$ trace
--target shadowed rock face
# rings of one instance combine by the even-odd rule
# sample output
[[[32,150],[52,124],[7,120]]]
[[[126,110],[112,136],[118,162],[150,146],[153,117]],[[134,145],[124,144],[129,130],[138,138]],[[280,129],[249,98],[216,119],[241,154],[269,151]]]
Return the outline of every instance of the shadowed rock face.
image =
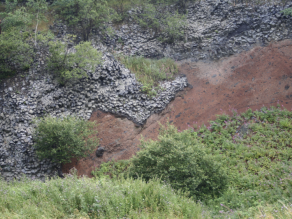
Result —
[[[280,104],[284,107],[290,110],[292,106],[292,40],[288,40],[272,44],[266,47],[256,47],[249,51],[245,52],[214,62],[191,62],[185,61],[181,63],[180,72],[186,75],[190,86],[178,94],[174,101],[169,104],[166,109],[159,114],[154,114],[149,118],[144,126],[135,126],[135,124],[126,118],[116,117],[111,114],[97,111],[92,114],[91,119],[96,121],[100,124],[97,129],[100,140],[100,146],[104,147],[105,151],[102,157],[96,157],[94,152],[91,157],[78,161],[74,160],[71,164],[64,165],[63,171],[68,172],[70,168],[76,167],[80,175],[90,175],[91,170],[102,163],[111,160],[127,159],[133,156],[139,149],[139,139],[143,136],[147,139],[156,139],[159,131],[159,123],[164,124],[168,121],[182,131],[187,129],[194,124],[202,125],[210,120],[215,119],[217,114],[225,113],[230,114],[232,109],[236,109],[240,112],[244,111],[249,107],[253,109],[260,109],[263,105],[268,106]]]

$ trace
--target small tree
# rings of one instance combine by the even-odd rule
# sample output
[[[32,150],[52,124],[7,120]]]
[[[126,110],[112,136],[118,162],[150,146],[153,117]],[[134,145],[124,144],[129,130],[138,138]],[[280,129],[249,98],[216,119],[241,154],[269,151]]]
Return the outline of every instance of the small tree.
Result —
[[[132,158],[132,164],[129,169],[129,175],[135,178],[140,176],[147,180],[154,178],[160,178],[168,183],[175,189],[180,189],[184,191],[188,191],[190,195],[202,200],[209,198],[215,197],[225,190],[227,183],[227,176],[220,167],[219,164],[215,163],[206,153],[204,150],[204,145],[198,143],[196,139],[196,132],[186,131],[179,133],[174,126],[169,126],[168,130],[163,130],[159,137],[159,141],[142,141],[142,150],[138,152],[136,156]]]
[[[177,12],[173,13],[170,12],[167,4],[166,3],[158,5],[155,5],[146,0],[142,5],[138,7],[139,10],[133,14],[135,20],[142,28],[154,30],[156,36],[160,35],[160,40],[164,42],[172,43],[176,40],[181,39],[184,35],[184,31],[187,24],[186,20],[186,16]]]
[[[11,76],[18,69],[27,69],[32,64],[34,55],[35,54],[33,49],[27,40],[29,36],[27,32],[21,32],[16,29],[7,32],[3,32],[0,36],[0,79],[2,74],[2,76]]]
[[[84,41],[89,41],[89,36],[93,28],[107,29],[107,23],[111,21],[115,15],[115,11],[107,5],[107,0],[74,0],[70,1],[66,0],[59,0],[54,3],[55,7],[55,10],[57,17],[65,22],[70,26],[76,29],[80,27],[83,34]]]
[[[0,72],[6,76],[10,76],[17,70],[25,69],[29,68],[35,58],[36,53],[35,53],[38,36],[38,26],[41,21],[46,19],[44,15],[47,10],[47,2],[44,0],[28,0],[24,6],[18,6],[18,0],[10,1],[6,0],[5,11],[0,13],[1,27],[2,31],[0,35]],[[34,34],[32,34],[31,27],[35,21],[36,23]]]
[[[69,116],[62,118],[54,118],[51,116],[47,116],[43,118],[35,121],[36,125],[34,136],[35,145],[36,152],[40,159],[50,159],[55,162],[60,164],[65,163],[69,163],[72,157],[79,159],[87,156],[91,154],[98,144],[98,140],[95,133],[93,129],[96,125],[94,122],[85,121],[85,120],[71,116]]]
[[[48,63],[48,69],[54,73],[58,77],[61,84],[64,84],[70,80],[85,77],[87,76],[87,72],[94,71],[98,64],[102,64],[101,63],[102,54],[92,47],[91,42],[83,42],[78,45],[74,48],[70,50],[67,42],[62,42],[58,40],[49,42],[49,50],[50,54],[47,59]]]

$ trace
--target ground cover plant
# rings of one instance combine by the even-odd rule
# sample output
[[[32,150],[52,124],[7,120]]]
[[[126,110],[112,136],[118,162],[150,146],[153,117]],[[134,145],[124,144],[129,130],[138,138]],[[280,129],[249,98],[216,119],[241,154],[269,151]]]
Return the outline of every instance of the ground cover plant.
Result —
[[[128,179],[109,180],[105,179],[100,180],[85,178],[79,178],[75,175],[68,175],[63,179],[57,178],[43,182],[36,180],[25,179],[8,183],[0,179],[0,218],[103,218],[201,218],[201,207],[192,200],[176,192],[169,186],[161,184],[158,180],[152,180],[147,183],[140,179],[136,180]]]
[[[176,63],[172,59],[168,58],[157,60],[148,59],[140,56],[118,56],[118,59],[124,64],[126,68],[130,69],[132,73],[134,73],[139,82],[143,84],[142,91],[151,96],[155,96],[157,92],[160,88],[159,81],[173,79],[175,74],[178,73],[178,67]]]
[[[225,169],[229,177],[229,190],[216,200],[211,200],[209,204],[215,205],[218,209],[223,210],[238,208],[247,208],[256,206],[262,203],[274,203],[280,200],[286,199],[290,201],[292,197],[292,167],[291,163],[292,151],[291,145],[292,141],[291,133],[292,113],[287,110],[283,110],[273,107],[270,109],[263,107],[262,109],[254,112],[250,109],[240,115],[235,114],[231,117],[224,115],[220,116],[216,121],[211,122],[209,127],[202,126],[199,130],[198,139],[206,145],[214,160],[218,160]]]
[[[190,196],[204,204],[214,217],[243,218],[254,217],[265,208],[271,214],[271,209],[283,209],[286,203],[292,203],[292,135],[292,112],[284,109],[274,107],[268,108],[264,107],[259,110],[253,111],[249,109],[240,115],[234,112],[233,116],[221,115],[215,121],[211,121],[209,126],[194,128],[181,132],[177,130],[174,126],[170,126],[160,134],[159,140],[142,142],[142,149],[131,161],[131,166],[127,169],[133,177],[137,174],[148,181],[152,176],[159,175],[162,179],[171,184],[173,188],[188,190]],[[204,157],[206,153],[212,161],[219,163],[224,172],[227,176],[227,189],[213,189],[212,185],[220,185],[220,177],[216,177],[216,171],[209,175],[204,175],[200,166],[194,166],[192,170],[187,171],[188,164],[192,164],[188,157]],[[201,179],[202,185],[197,188],[189,183],[187,183],[192,171],[197,172],[193,182]],[[184,153],[183,145],[188,145],[200,151],[190,155]],[[272,213],[277,214],[278,210]],[[288,209],[285,213],[289,214]]]
[[[130,165],[130,160],[122,160],[116,161],[112,160],[112,161],[102,163],[99,167],[94,169],[91,173],[94,177],[99,178],[112,178],[114,179],[123,177],[127,177],[127,169]]]
[[[216,120],[210,122],[210,127],[203,126],[197,129],[198,134],[195,138],[205,145],[208,152],[207,153],[211,154],[214,160],[220,162],[228,175],[229,189],[216,199],[206,201],[206,205],[212,208],[216,212],[223,214],[234,213],[234,209],[238,209],[236,215],[244,216],[248,216],[248,211],[259,206],[269,203],[270,204],[276,203],[280,200],[291,202],[292,198],[292,147],[291,149],[292,138],[291,134],[292,128],[292,112],[281,108],[272,107],[269,109],[264,107],[259,110],[253,111],[250,109],[240,115],[235,112],[233,116],[222,115]]]

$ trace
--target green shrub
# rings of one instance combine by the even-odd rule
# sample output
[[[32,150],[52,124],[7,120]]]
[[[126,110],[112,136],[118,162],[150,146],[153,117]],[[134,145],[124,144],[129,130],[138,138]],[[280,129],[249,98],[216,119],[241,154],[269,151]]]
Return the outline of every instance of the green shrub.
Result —
[[[5,6],[5,12],[1,10],[0,14],[1,26],[2,33],[0,35],[0,78],[3,78],[14,75],[16,71],[21,70],[25,71],[29,69],[36,57],[36,46],[38,39],[37,40],[38,27],[41,22],[45,20],[45,16],[44,15],[47,11],[47,4],[45,0],[27,0],[22,6],[18,5],[19,1],[6,1]],[[32,32],[32,25],[35,30]]]
[[[227,189],[221,190],[220,194],[211,199],[206,196],[202,198],[209,212],[212,212],[212,217],[225,218],[253,218],[257,214],[259,209],[265,208],[269,205],[278,210],[278,201],[281,200],[285,203],[292,203],[292,151],[291,147],[292,143],[292,112],[284,109],[272,107],[269,109],[265,107],[256,111],[248,110],[240,115],[234,114],[233,116],[221,115],[215,121],[211,121],[209,126],[204,125],[198,128],[198,135],[194,132],[187,130],[180,133],[175,130],[161,133],[158,141],[142,142],[142,149],[133,160],[133,164],[129,170],[132,176],[138,175],[148,179],[154,176],[159,176],[163,180],[170,182],[173,188],[178,189],[182,184],[184,187],[183,180],[188,178],[181,176],[186,173],[191,174],[196,168],[192,167],[192,162],[200,163],[195,156],[204,157],[204,153],[213,162],[220,163],[221,167],[227,176]],[[180,148],[187,148],[188,145],[194,149],[188,149],[190,153],[184,154]],[[189,155],[194,157],[189,162]],[[181,165],[177,164],[182,161]],[[201,192],[205,194],[208,192]]]
[[[143,86],[142,91],[146,93],[150,96],[156,96],[156,91],[160,89],[159,82],[160,81],[169,79],[173,79],[174,75],[178,72],[178,67],[176,63],[172,59],[168,58],[157,60],[148,59],[140,56],[130,56],[126,57],[120,56],[116,58],[118,58],[121,63],[125,65],[125,67],[131,70],[131,72],[135,74],[137,79]]]
[[[83,36],[84,41],[88,41],[91,33],[93,29],[97,29],[101,30],[108,29],[108,24],[116,15],[113,9],[108,7],[108,3],[107,0],[97,0],[99,1],[91,0],[74,0],[70,1],[66,0],[59,0],[54,2],[56,16],[71,27],[75,29],[79,29]]]
[[[48,63],[48,69],[55,74],[58,78],[60,83],[64,84],[71,80],[78,79],[83,77],[87,77],[87,72],[91,72],[95,71],[96,66],[101,63],[102,54],[92,47],[91,42],[82,42],[75,47],[75,52],[69,50],[67,42],[62,42],[57,40],[55,41],[49,41],[49,50],[50,54],[47,59]]]
[[[114,21],[119,22],[124,21],[128,16],[128,12],[129,10],[137,5],[139,5],[140,0],[108,0],[108,5],[109,7],[114,9],[116,12],[117,13],[115,19],[114,17]]]
[[[25,35],[29,32],[21,32],[17,29],[10,29],[10,32],[2,32],[0,35],[0,78],[4,78],[9,76],[13,76],[17,70],[23,69],[32,64],[35,53],[27,38],[29,38]]]
[[[130,161],[128,160],[121,160],[117,161],[112,161],[106,162],[101,164],[99,168],[94,169],[91,173],[94,177],[99,178],[117,178],[125,176],[124,174],[129,166],[130,165]]]
[[[187,24],[186,20],[186,16],[175,12],[171,13],[168,8],[168,5],[165,1],[158,5],[153,4],[149,1],[144,1],[139,7],[136,13],[133,14],[134,20],[143,28],[152,30],[157,38],[160,35],[159,39],[163,42],[172,43],[176,40],[181,40],[184,35],[184,31]]]
[[[79,159],[87,156],[91,154],[93,149],[95,149],[98,145],[98,140],[94,131],[95,123],[93,122],[86,121],[77,117],[69,116],[62,118],[54,118],[51,116],[47,116],[35,121],[36,125],[34,135],[35,147],[37,155],[42,159],[50,159],[57,163],[69,163],[73,157]]]
[[[76,176],[68,175],[63,179],[59,179],[46,180],[46,182],[25,179],[8,183],[0,179],[0,218],[31,218],[35,219],[42,218],[108,218],[201,218],[201,207],[192,200],[187,198],[182,194],[175,193],[169,186],[161,184],[158,180],[153,180],[146,183],[140,179],[136,180],[128,179],[111,180],[105,179],[99,180],[84,178],[78,179]]]
[[[285,15],[292,15],[292,8],[287,8],[281,12],[284,14]]]
[[[163,129],[160,135],[158,141],[142,141],[141,146],[142,150],[138,152],[136,156],[132,160],[132,164],[129,168],[129,172],[130,176],[135,177],[140,176],[147,180],[157,177],[171,185],[175,189],[189,192],[189,194],[197,199],[204,200],[211,198],[218,197],[225,190],[227,183],[227,178],[225,173],[221,169],[219,165],[213,161],[212,157],[207,155],[204,149],[204,145],[199,143],[196,139],[196,132],[187,131],[181,132],[183,133],[178,132],[174,126],[169,126],[168,129]]]

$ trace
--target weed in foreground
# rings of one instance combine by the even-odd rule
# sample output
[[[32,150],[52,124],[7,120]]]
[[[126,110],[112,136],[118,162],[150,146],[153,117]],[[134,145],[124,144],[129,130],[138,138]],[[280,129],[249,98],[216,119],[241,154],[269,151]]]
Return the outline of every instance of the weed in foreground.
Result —
[[[125,218],[201,218],[201,206],[182,194],[177,193],[167,185],[161,184],[159,180],[152,180],[147,183],[140,179],[136,180],[128,179],[111,180],[105,179],[100,180],[85,178],[79,178],[75,175],[69,175],[64,179],[57,178],[43,182],[35,180],[23,179],[21,181],[7,182],[0,180],[0,218]]]

